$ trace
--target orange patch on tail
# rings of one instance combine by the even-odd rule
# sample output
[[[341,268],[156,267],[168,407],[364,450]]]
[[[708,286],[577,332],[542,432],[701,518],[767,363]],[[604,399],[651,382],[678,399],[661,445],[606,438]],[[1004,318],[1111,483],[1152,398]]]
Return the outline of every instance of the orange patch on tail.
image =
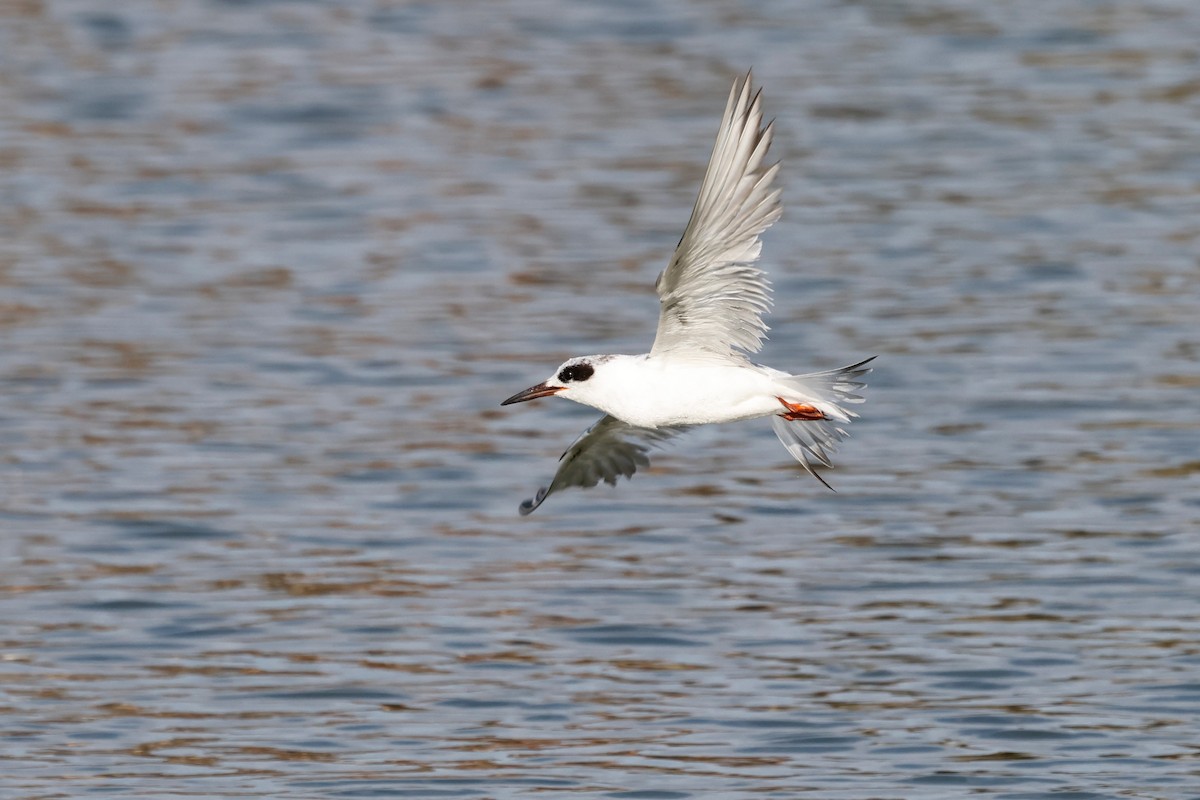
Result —
[[[776,397],[786,410],[781,416],[788,421],[807,420],[816,420],[825,419],[824,413],[814,406],[809,404],[797,404],[789,403],[781,397]]]

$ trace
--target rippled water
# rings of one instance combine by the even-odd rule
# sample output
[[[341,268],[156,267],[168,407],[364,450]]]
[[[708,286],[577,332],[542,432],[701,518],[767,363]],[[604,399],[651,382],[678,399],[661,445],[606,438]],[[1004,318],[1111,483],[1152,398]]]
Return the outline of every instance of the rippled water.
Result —
[[[0,620],[0,781],[7,797],[443,797],[1200,798],[1200,82],[1200,7],[1185,0],[1135,3],[715,2],[65,2],[18,0],[0,5]],[[515,505],[551,476],[558,453],[595,415],[565,402],[497,407],[572,353],[645,351],[656,312],[651,283],[684,226],[729,82],[752,64],[774,115],[787,211],[763,251],[779,296],[765,361],[800,372],[879,355],[867,403],[826,490],[804,476],[761,421],[692,433],[630,484],[557,495],[527,520]]]

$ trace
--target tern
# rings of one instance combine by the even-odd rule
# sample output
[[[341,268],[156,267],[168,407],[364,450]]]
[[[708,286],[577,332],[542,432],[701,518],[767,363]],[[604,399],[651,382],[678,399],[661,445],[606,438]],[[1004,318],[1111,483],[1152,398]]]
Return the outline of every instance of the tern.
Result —
[[[591,355],[571,358],[559,366],[551,377],[504,400],[501,406],[557,395],[604,412],[563,454],[552,482],[518,507],[522,516],[533,512],[550,494],[572,487],[589,488],[603,481],[612,485],[649,464],[648,451],[693,426],[770,416],[774,431],[786,449],[813,477],[832,490],[813,466],[832,467],[828,454],[847,434],[843,427],[858,416],[847,407],[864,401],[858,391],[874,357],[838,369],[804,374],[791,374],[752,362],[747,356],[760,350],[768,329],[761,316],[771,307],[771,290],[763,270],[755,266],[761,251],[760,235],[781,216],[780,190],[772,187],[780,164],[763,165],[773,134],[773,123],[762,126],[761,91],[752,92],[752,74],[734,82],[692,214],[671,260],[655,282],[661,311],[651,352],[640,355]]]

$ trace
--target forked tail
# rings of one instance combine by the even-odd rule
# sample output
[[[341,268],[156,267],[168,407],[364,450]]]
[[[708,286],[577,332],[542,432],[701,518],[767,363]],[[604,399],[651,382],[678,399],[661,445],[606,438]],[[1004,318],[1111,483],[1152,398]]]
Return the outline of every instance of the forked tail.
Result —
[[[845,406],[864,402],[864,398],[856,393],[867,385],[858,378],[872,371],[868,365],[873,357],[852,365],[832,370],[780,378],[778,383],[794,392],[788,397],[780,397],[781,412],[771,418],[774,431],[789,453],[814,477],[828,488],[833,489],[813,468],[817,464],[832,468],[829,453],[836,450],[836,444],[849,435],[840,425],[848,424],[859,415]]]

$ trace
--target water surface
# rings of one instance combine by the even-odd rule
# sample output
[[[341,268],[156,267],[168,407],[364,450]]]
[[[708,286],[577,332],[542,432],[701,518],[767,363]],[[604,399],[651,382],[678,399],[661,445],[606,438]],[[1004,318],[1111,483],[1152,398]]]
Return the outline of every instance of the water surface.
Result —
[[[1196,83],[1200,9],[1182,0],[1133,4],[912,2],[724,3],[453,2],[11,2],[0,10],[0,619],[0,773],[9,797],[457,797],[1200,798],[1200,572],[1197,568],[1200,453],[1200,86]],[[645,351],[656,311],[651,285],[685,223],[730,81],[753,64],[776,124],[786,208],[763,250],[779,298],[764,361],[801,372],[880,355],[864,411],[829,476],[837,495],[804,476],[761,421],[697,432],[679,441],[632,483],[555,496],[527,520],[515,507],[551,476],[557,455],[595,416],[566,402],[497,407],[571,354]]]

